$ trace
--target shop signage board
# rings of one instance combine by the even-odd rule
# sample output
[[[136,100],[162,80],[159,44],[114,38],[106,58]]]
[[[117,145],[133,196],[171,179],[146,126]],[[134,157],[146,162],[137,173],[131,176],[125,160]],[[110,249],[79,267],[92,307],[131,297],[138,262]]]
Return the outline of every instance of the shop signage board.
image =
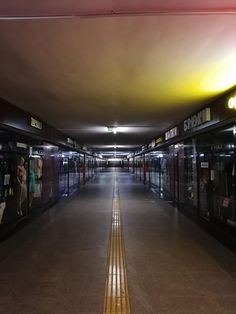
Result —
[[[234,109],[235,111],[236,107],[236,96],[232,97],[231,97],[228,102],[228,108],[230,109]]]
[[[204,124],[205,123],[210,121],[211,119],[211,113],[210,108],[206,108],[193,115],[184,121],[184,132],[186,132]]]
[[[66,140],[67,144],[73,145],[74,143],[73,139],[72,139],[68,137]]]
[[[163,142],[163,137],[160,137],[155,140],[155,145],[157,145]]]
[[[201,162],[201,168],[209,168],[209,163],[207,162]]]
[[[178,136],[178,127],[175,127],[171,129],[165,133],[165,140],[168,140],[173,138],[177,136]]]
[[[42,130],[42,126],[43,128],[42,123],[42,122],[32,117],[31,116],[30,124],[31,126],[37,129]]]
[[[28,147],[26,143],[16,142],[16,147],[21,148],[27,149],[26,148]]]
[[[153,141],[152,139],[151,146],[152,148],[155,147],[156,143],[155,138]]]

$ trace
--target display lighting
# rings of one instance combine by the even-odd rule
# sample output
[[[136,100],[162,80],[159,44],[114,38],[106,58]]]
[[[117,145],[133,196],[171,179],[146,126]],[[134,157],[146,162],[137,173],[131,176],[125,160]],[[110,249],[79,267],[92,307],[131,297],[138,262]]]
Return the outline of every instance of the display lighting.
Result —
[[[236,96],[232,97],[231,97],[228,102],[228,108],[231,109],[236,109]]]

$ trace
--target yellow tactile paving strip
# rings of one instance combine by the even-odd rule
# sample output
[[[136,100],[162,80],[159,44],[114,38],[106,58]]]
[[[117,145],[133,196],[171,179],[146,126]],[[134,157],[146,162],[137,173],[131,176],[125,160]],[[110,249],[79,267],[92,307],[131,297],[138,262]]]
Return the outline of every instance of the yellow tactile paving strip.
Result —
[[[124,244],[122,227],[121,220],[120,210],[119,193],[118,184],[115,178],[113,197],[112,210],[112,221],[110,239],[109,245],[108,262],[106,284],[105,290],[104,309],[103,314],[109,314],[113,313],[118,314],[130,314],[130,308],[126,268]]]

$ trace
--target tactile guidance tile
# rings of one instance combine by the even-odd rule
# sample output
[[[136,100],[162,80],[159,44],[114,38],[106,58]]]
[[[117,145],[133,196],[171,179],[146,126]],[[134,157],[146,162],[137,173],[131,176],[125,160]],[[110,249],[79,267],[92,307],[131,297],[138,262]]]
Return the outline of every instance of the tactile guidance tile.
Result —
[[[105,292],[104,306],[104,310],[103,314],[109,314],[113,313],[118,314],[130,314],[130,308],[128,288],[127,277],[126,265],[125,260],[125,253],[123,235],[120,211],[119,192],[118,183],[115,177],[113,196],[112,207],[112,218],[110,239],[109,246],[108,259],[107,274]]]

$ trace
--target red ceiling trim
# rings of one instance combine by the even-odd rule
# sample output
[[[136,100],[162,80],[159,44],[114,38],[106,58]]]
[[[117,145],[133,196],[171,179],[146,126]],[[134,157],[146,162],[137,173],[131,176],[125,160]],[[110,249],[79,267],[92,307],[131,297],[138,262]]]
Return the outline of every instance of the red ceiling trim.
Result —
[[[236,0],[223,0],[219,1],[205,0],[192,1],[188,0],[119,0],[83,0],[79,1],[71,0],[46,0],[42,1],[22,0],[14,0],[0,3],[0,18],[60,18],[87,17],[137,15],[195,15],[228,14],[236,14]]]

